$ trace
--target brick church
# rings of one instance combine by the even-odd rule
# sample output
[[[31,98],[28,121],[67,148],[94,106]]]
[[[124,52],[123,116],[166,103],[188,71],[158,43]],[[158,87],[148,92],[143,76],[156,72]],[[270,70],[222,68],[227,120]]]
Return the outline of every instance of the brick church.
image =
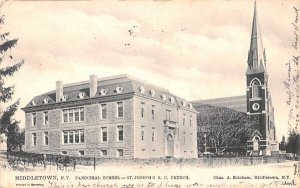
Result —
[[[91,75],[89,81],[63,85],[62,81],[56,82],[56,90],[51,91],[35,97],[23,109],[25,113],[25,151],[30,152],[48,154],[56,154],[80,156],[106,157],[111,158],[117,157],[136,158],[157,158],[164,157],[187,158],[197,158],[197,123],[196,119],[197,113],[191,103],[186,100],[171,94],[168,90],[131,77],[127,75],[121,75],[103,78],[98,79],[96,75]]]
[[[251,155],[270,155],[272,151],[278,151],[278,144],[276,140],[276,132],[274,121],[274,110],[272,103],[271,95],[268,82],[267,63],[265,49],[263,48],[257,12],[255,3],[250,43],[250,47],[248,53],[246,76],[246,95],[222,98],[195,101],[196,104],[206,104],[221,107],[225,107],[237,111],[246,113],[249,116],[256,116],[258,119],[258,123],[254,126],[255,131],[249,136],[249,140],[247,142],[247,153]]]

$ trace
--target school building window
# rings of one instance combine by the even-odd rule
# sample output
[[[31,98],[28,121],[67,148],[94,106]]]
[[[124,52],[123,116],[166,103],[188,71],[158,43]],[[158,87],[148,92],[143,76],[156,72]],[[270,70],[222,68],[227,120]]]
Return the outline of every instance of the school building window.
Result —
[[[153,143],[155,140],[155,128],[152,128],[152,136],[151,139]]]
[[[155,119],[155,107],[156,106],[152,105],[151,113],[152,119]]]
[[[84,109],[82,106],[81,108],[77,108],[65,109],[63,111],[63,121],[64,123],[71,122],[83,122],[84,120]]]
[[[36,146],[37,141],[37,137],[36,133],[32,133],[32,146]]]
[[[107,117],[107,104],[101,104],[101,119],[106,119]]]
[[[34,126],[35,128],[37,121],[36,113],[32,113],[32,126]]]
[[[82,129],[80,130],[73,130],[63,131],[63,143],[66,144],[71,144],[84,143],[84,130]]]
[[[108,138],[107,127],[102,127],[101,130],[101,142],[107,142]]]
[[[124,133],[123,126],[119,126],[117,127],[118,133],[118,141],[123,141],[124,137]]]
[[[49,132],[44,132],[44,145],[47,146],[49,142],[48,133]]]
[[[48,112],[46,112],[48,111],[44,112],[44,124],[47,125],[49,121]]]
[[[145,103],[143,101],[141,104],[141,117],[144,117],[145,115]]]
[[[141,132],[141,139],[143,142],[144,138],[145,133],[143,129]]]
[[[120,117],[118,118],[123,117],[124,113],[123,102],[117,102],[117,117]]]

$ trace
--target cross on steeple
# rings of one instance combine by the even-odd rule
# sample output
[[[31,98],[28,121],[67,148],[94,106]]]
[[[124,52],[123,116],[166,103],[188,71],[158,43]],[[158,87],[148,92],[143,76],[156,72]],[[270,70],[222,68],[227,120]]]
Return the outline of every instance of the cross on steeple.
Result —
[[[260,72],[265,72],[266,66],[266,62],[265,51],[262,44],[262,40],[260,30],[258,18],[257,13],[256,3],[255,1],[254,10],[253,20],[252,27],[252,31],[251,35],[250,48],[248,54],[248,66],[247,73]]]

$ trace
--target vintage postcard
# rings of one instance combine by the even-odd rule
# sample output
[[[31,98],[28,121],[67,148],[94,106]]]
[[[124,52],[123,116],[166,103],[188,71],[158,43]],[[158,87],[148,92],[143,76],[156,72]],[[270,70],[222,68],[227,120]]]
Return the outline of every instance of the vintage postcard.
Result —
[[[0,147],[0,187],[94,188],[165,188],[238,187],[300,187],[299,64],[300,53],[299,32],[299,1],[269,0],[246,1],[238,0],[226,1],[182,0],[149,0],[145,1],[131,0],[72,1],[30,0],[2,0],[0,4],[0,54]]]

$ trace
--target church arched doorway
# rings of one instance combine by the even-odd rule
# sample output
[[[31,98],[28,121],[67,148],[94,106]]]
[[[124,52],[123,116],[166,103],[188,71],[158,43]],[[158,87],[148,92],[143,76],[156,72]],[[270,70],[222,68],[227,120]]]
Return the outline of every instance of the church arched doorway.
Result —
[[[254,151],[258,151],[259,149],[259,138],[257,137],[255,137],[253,141],[253,149]]]

